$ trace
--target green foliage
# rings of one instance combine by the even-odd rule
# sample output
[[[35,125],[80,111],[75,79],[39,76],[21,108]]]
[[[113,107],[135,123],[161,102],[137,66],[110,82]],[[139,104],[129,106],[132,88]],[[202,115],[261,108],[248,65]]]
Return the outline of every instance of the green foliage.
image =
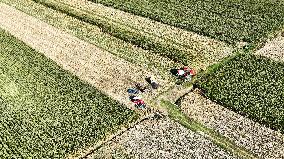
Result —
[[[63,158],[70,153],[82,148],[83,149],[91,146],[111,133],[119,129],[120,126],[125,125],[137,119],[138,115],[134,112],[103,94],[98,90],[90,85],[86,84],[75,76],[62,69],[53,62],[34,50],[24,44],[2,30],[0,30],[0,110],[0,127],[1,131],[0,136],[0,158]]]
[[[211,99],[231,109],[256,121],[267,125],[272,128],[284,132],[284,64],[282,63],[271,60],[264,57],[257,56],[250,54],[247,55],[243,54],[239,54],[232,59],[218,66],[211,72],[198,78],[197,86],[204,90],[205,95]]]
[[[178,27],[227,42],[233,44],[235,44],[240,41],[250,42],[255,42],[260,41],[267,37],[271,32],[280,28],[284,23],[284,5],[282,1],[278,0],[182,0],[184,1],[176,0],[90,0],[92,1],[116,8],[139,15],[143,16],[174,26]]]

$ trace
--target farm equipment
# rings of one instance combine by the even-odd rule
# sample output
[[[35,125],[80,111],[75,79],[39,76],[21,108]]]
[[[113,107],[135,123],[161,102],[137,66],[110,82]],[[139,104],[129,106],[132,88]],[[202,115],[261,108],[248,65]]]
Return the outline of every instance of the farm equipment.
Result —
[[[185,81],[189,81],[193,78],[192,77],[196,75],[196,71],[193,69],[191,69],[187,67],[184,67],[179,69],[174,69],[170,71],[180,79]]]
[[[139,92],[139,90],[131,88],[130,88],[126,91],[130,94],[138,94]]]
[[[144,85],[140,83],[136,83],[135,86],[137,88],[130,88],[126,91],[128,92],[130,96],[129,98],[135,105],[138,109],[144,109],[146,108],[146,104],[145,103],[141,98],[142,97],[137,96],[137,94],[152,91],[153,88],[154,89],[158,89],[159,85],[156,80],[152,77],[148,77],[147,79],[146,77],[146,81],[151,85],[152,89]]]

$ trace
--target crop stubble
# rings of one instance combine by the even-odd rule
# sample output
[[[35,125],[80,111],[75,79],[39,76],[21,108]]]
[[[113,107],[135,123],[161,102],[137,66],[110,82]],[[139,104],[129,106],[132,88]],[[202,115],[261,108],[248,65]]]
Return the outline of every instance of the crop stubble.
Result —
[[[79,38],[113,54],[130,62],[144,69],[148,69],[155,74],[159,73],[162,77],[162,78],[170,80],[169,73],[166,71],[175,67],[180,65],[175,63],[171,60],[167,58],[152,53],[148,50],[144,50],[129,43],[123,41],[103,32],[99,27],[86,23],[62,13],[46,7],[30,0],[21,1],[11,0],[0,0],[7,4],[13,6],[18,9],[47,23],[67,33],[74,35]]]
[[[262,41],[275,32],[283,27],[284,21],[284,4],[282,1],[274,0],[213,0],[209,1],[195,0],[187,0],[183,1],[173,0],[169,1],[165,0],[89,0],[94,2],[99,3],[119,9],[138,15],[150,18],[174,26],[178,27],[220,40],[232,44],[236,44],[240,42],[257,43]]]
[[[95,151],[92,155],[88,156],[88,159],[109,157],[110,158],[113,156],[122,156],[130,158],[198,158],[202,157],[211,158],[238,158],[233,156],[217,146],[209,140],[203,135],[192,131],[173,121],[166,117],[164,117],[160,119],[150,119],[146,120],[132,128],[120,136],[107,143],[102,147]]]
[[[242,146],[249,150],[261,158],[284,158],[284,135],[276,131],[272,130],[234,112],[222,106],[215,103],[201,95],[199,90],[197,88],[182,99],[181,105],[181,109],[191,118],[197,121],[199,121],[206,126],[213,129],[217,130],[217,132],[226,137],[237,144],[238,146]]]
[[[217,61],[231,53],[232,49],[227,45],[221,42],[179,29],[153,21],[149,19],[133,15],[113,9],[92,3],[86,5],[81,1],[74,3],[74,2],[65,2],[67,5],[61,2],[52,0],[44,1],[39,0],[38,2],[47,6],[55,9],[84,21],[101,27],[103,31],[123,40],[148,50],[153,50],[150,53],[158,54],[162,56],[167,57],[175,61],[198,68],[206,68],[211,63],[217,62]],[[142,24],[147,27],[142,26],[138,24]],[[76,9],[75,6],[80,9]],[[162,33],[162,35],[158,34]]]
[[[112,25],[124,28],[130,32],[137,32],[140,36],[144,36],[148,37],[147,41],[158,43],[167,48],[174,48],[183,52],[188,59],[187,63],[197,68],[202,68],[204,69],[211,64],[214,63],[227,56],[231,53],[233,49],[228,45],[224,43],[201,35],[168,25],[163,24],[144,17],[138,16],[125,12],[98,4],[87,1],[82,0],[76,1],[65,1],[60,1],[75,7],[79,8],[91,14],[102,17],[108,20],[112,21]]]
[[[268,58],[270,58],[277,61],[281,61],[284,62],[284,37],[280,35],[279,36],[271,40],[267,41],[263,48],[260,49],[255,52],[256,55],[259,55],[264,56]]]

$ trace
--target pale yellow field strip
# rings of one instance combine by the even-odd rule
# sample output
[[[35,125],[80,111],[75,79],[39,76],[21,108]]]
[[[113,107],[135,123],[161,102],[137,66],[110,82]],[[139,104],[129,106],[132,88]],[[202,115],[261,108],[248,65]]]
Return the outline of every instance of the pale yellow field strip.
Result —
[[[260,158],[284,158],[284,135],[280,133],[270,129],[260,124],[253,121],[219,105],[200,95],[198,91],[193,92],[188,94],[182,102],[181,105],[181,109],[186,113],[193,119],[202,123],[207,127],[215,129],[219,133],[224,136],[228,138],[239,146],[243,147],[255,154]]]
[[[192,158],[190,159],[200,158],[233,159],[237,158],[216,145],[211,141],[207,139],[204,135],[194,132],[171,120],[165,117],[159,120],[153,119],[146,120],[138,124],[124,133],[120,136],[107,143],[95,151],[94,153],[87,157],[87,159],[119,158],[124,158],[124,156],[128,156],[128,158],[147,159],[157,159],[161,158],[166,159],[185,159]]]
[[[56,28],[35,18],[17,10],[12,7],[2,3],[0,3],[0,27],[11,33],[14,36],[21,40],[28,45],[42,53],[47,57],[51,59],[64,69],[70,71],[81,79],[91,84],[116,100],[131,107],[134,105],[129,102],[128,95],[126,90],[136,82],[143,82],[145,77],[153,75],[151,73],[141,69],[137,66],[115,56],[110,53],[100,49],[95,46],[63,32]],[[168,85],[167,81],[161,80],[158,75],[155,77],[160,84],[165,87]]]
[[[284,62],[284,38],[283,36],[279,36],[267,42],[264,47],[254,53],[257,55],[261,55],[272,59],[277,61],[281,61]]]

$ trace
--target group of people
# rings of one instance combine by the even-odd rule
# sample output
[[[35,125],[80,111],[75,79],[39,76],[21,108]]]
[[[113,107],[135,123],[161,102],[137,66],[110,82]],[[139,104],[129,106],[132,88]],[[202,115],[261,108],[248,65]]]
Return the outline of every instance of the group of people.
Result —
[[[138,84],[135,84],[135,88],[130,88],[127,90],[130,95],[130,98],[129,96],[130,101],[134,103],[137,108],[142,109],[146,108],[146,105],[144,101],[139,95],[139,94],[150,91],[151,89],[151,88],[148,87],[140,83],[136,83]],[[196,71],[193,69],[188,68],[190,67],[182,67],[184,68],[176,69],[175,70],[174,75],[175,75],[180,79],[184,81],[189,81],[193,78],[192,77],[196,75]],[[159,85],[155,79],[151,77],[145,79],[151,85],[152,89],[154,89],[158,89]]]
[[[129,92],[130,96],[129,98],[131,102],[133,102],[138,109],[145,109],[146,107],[146,105],[144,101],[139,95],[140,93],[144,93],[150,91],[150,88],[140,83],[136,83],[138,84],[135,84],[135,88],[129,88],[128,90],[128,94]],[[151,85],[152,89],[158,89],[159,85],[156,80],[152,77],[148,77],[150,78],[146,78],[146,81]]]

